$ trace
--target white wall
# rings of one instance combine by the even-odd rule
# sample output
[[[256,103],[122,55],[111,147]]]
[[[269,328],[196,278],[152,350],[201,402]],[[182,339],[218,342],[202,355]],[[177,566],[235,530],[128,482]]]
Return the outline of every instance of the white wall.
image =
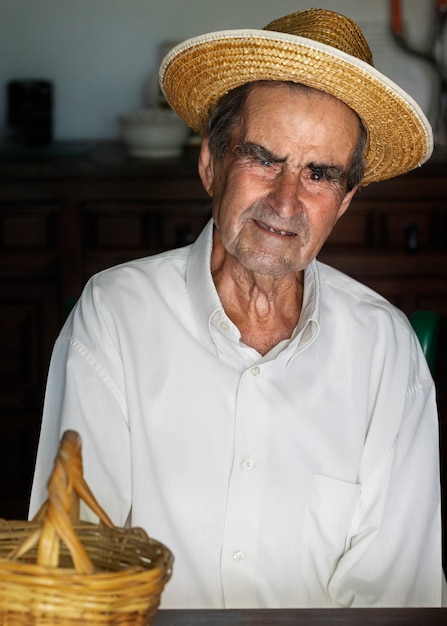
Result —
[[[344,13],[358,22],[374,35],[371,46],[376,57],[376,65],[411,92],[425,110],[431,106],[430,85],[411,71],[406,57],[391,47],[392,60],[388,53],[383,58],[383,38],[388,39],[388,0],[361,1],[357,0],[320,0],[315,3],[303,0],[167,0],[0,0],[0,135],[5,126],[6,85],[9,80],[19,78],[45,78],[53,81],[55,88],[55,112],[54,133],[56,139],[106,139],[118,136],[117,115],[144,106],[146,84],[158,65],[160,43],[166,40],[177,41],[209,31],[229,28],[262,27],[272,19],[311,6],[319,6]],[[404,0],[406,20],[415,39],[426,36],[425,22],[431,14],[432,0]]]

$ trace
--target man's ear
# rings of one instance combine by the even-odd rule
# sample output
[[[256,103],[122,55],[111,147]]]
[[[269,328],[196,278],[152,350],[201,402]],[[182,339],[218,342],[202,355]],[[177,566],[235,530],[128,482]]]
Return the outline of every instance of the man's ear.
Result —
[[[210,151],[208,139],[206,137],[202,139],[199,157],[198,166],[199,174],[203,185],[207,193],[212,197],[213,195],[214,176],[213,157]]]

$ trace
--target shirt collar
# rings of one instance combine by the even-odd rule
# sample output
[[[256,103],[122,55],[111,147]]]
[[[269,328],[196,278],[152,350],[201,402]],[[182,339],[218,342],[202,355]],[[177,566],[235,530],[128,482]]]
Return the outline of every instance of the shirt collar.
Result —
[[[209,340],[213,341],[210,331],[210,326],[213,318],[219,312],[219,319],[226,317],[211,275],[211,256],[213,241],[213,220],[210,220],[194,243],[192,244],[188,258],[186,272],[186,285],[192,304],[193,309],[199,321],[200,326],[207,335]],[[313,342],[319,331],[320,305],[320,282],[317,262],[315,260],[305,269],[303,301],[300,319],[288,345],[292,352],[289,356],[291,359]],[[228,318],[228,323],[233,324]]]
[[[290,345],[293,349],[290,355],[290,361],[312,343],[316,338],[319,332],[320,324],[320,283],[317,260],[313,260],[305,270],[304,275],[304,287],[302,308],[298,324],[292,336]]]
[[[186,286],[193,308],[201,327],[210,339],[208,330],[210,321],[215,313],[219,311],[224,311],[213,281],[210,268],[211,264],[211,256],[213,241],[213,220],[210,220],[191,247],[187,262],[186,273]]]

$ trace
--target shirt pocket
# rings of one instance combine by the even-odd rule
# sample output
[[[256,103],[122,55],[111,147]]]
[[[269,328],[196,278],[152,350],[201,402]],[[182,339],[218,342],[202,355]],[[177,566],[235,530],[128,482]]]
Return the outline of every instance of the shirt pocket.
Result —
[[[338,561],[347,547],[347,537],[352,518],[359,501],[361,485],[340,480],[317,474],[313,474],[311,478],[309,488],[303,528],[303,555],[308,567],[318,570],[316,573],[322,584],[326,584],[334,570]]]
[[[314,516],[318,517],[320,522],[328,525],[346,529],[350,521],[359,499],[361,485],[340,480],[317,474],[313,474],[311,478],[307,504],[308,509]]]

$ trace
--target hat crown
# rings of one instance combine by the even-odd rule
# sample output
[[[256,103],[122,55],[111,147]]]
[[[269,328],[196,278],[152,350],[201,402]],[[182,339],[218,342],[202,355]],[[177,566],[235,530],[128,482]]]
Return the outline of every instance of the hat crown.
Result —
[[[355,22],[344,16],[334,12],[322,9],[310,9],[305,11],[299,11],[275,20],[265,26],[263,30],[281,32],[313,40],[328,45],[357,58],[373,66],[373,57],[368,44],[361,30]]]

